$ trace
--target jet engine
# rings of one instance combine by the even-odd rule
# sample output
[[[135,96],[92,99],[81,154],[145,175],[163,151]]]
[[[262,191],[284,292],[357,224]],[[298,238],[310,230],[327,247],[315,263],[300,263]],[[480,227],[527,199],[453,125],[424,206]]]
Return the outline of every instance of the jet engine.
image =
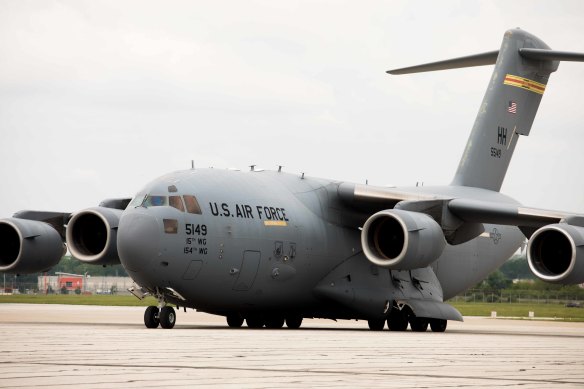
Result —
[[[13,218],[0,219],[0,272],[7,272],[19,274],[35,273],[45,271],[57,264],[65,252],[65,247],[59,234],[55,229],[48,224],[38,221]]]
[[[565,284],[575,284],[584,283],[584,228],[565,224],[551,224],[543,227],[536,231],[529,240],[527,251],[527,258],[529,266],[534,275],[544,281]]]
[[[80,261],[95,264],[105,265],[112,264],[119,264],[120,262],[117,250],[117,232],[119,220],[123,210],[101,207],[93,207],[81,211],[75,214],[68,223],[66,234],[66,239],[69,250],[74,257]]]
[[[446,242],[441,228],[435,220],[423,213],[392,209],[381,211],[371,216],[364,224],[361,236],[362,248],[368,260],[379,266],[395,270],[408,270],[426,267],[437,259],[443,252]]]

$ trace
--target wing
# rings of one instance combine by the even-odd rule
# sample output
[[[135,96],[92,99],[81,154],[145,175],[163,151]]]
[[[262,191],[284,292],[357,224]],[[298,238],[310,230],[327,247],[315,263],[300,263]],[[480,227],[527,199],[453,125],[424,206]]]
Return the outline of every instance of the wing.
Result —
[[[484,224],[493,224],[517,226],[529,240],[527,251],[527,258],[531,269],[536,276],[545,281],[566,284],[584,283],[584,215],[522,206],[508,197],[497,192],[478,188],[454,186],[400,189],[348,184],[339,184],[339,197],[347,204],[364,212],[373,211],[363,225],[362,246],[368,258],[388,267],[400,261],[402,267],[409,263],[416,267],[429,264],[439,256],[443,249],[435,249],[445,241],[452,245],[462,244],[476,238],[485,231]],[[391,248],[388,239],[398,243],[401,253]],[[409,246],[413,247],[410,254]]]
[[[454,217],[465,223],[483,223],[507,225],[514,225],[520,227],[528,239],[535,230],[549,224],[564,223],[580,226],[584,226],[584,215],[560,211],[541,209],[523,206],[500,193],[473,188],[442,187],[434,188],[391,188],[367,185],[343,183],[338,187],[339,195],[344,202],[354,207],[376,211],[393,208],[426,213],[431,216],[445,228],[446,219]]]
[[[58,232],[61,237],[62,241],[65,242],[66,236],[66,226],[72,214],[70,213],[43,211],[23,210],[25,211],[20,211],[14,214],[12,218],[20,219],[44,222],[48,224],[52,227]]]
[[[580,226],[584,226],[584,215],[573,214],[566,212],[526,207],[520,205],[499,203],[469,199],[458,198],[448,201],[448,208],[452,213],[465,222],[486,223],[518,226],[528,239],[530,238],[536,230],[546,225],[559,223],[563,223]]]

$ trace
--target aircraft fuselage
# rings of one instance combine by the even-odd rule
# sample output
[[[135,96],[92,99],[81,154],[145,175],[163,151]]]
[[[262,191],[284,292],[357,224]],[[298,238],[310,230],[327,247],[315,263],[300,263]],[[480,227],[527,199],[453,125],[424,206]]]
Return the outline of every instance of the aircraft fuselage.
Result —
[[[359,227],[370,213],[358,211],[343,203],[337,193],[340,182],[310,178],[280,172],[264,171],[243,172],[213,169],[199,169],[173,173],[155,180],[141,191],[121,216],[118,234],[118,246],[121,262],[136,283],[149,290],[174,290],[180,298],[174,303],[208,312],[227,315],[231,312],[297,312],[304,316],[359,318],[369,316],[369,311],[359,306],[361,290],[369,290],[380,298],[379,304],[390,298],[409,297],[416,294],[415,288],[396,284],[393,279],[400,273],[375,266],[368,261],[362,252]],[[520,245],[524,238],[516,227],[500,226],[486,226],[486,232],[467,243],[448,247],[432,267],[439,281],[434,292],[441,301],[477,283],[509,257]],[[335,271],[346,272],[351,284],[342,291],[327,291],[328,279]],[[437,197],[449,195],[450,187],[433,188],[410,188],[411,193],[434,193]],[[427,271],[416,278],[430,277],[425,282],[434,282]],[[372,311],[382,312],[383,307],[371,307]],[[193,196],[197,205],[189,211]],[[348,300],[342,293],[352,296]]]

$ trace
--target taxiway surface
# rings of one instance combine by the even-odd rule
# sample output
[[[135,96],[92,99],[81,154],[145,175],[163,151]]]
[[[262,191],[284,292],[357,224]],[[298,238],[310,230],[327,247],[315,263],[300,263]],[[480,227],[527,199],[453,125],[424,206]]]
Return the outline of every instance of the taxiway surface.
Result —
[[[300,330],[256,330],[227,328],[224,319],[191,311],[178,313],[177,326],[171,330],[143,328],[143,308],[48,305],[0,304],[0,387],[55,388],[77,387],[90,388],[134,387],[222,387],[244,388],[318,387],[401,388],[480,387],[563,388],[584,386],[584,323],[575,323],[469,318],[463,323],[450,322],[446,333],[382,332],[368,331],[366,322],[305,320]]]

